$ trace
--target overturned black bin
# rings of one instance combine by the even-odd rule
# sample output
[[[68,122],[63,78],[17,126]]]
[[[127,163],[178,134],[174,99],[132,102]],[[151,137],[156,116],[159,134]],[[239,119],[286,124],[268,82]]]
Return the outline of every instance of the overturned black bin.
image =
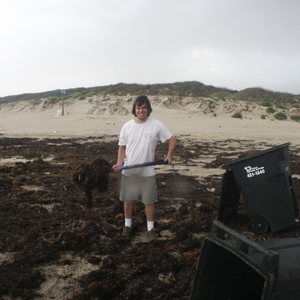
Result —
[[[199,300],[230,300],[296,300],[300,299],[300,240],[295,238],[286,238],[282,239],[256,242],[250,240],[246,237],[229,228],[219,221],[215,221],[209,234],[204,239],[202,244],[195,274],[190,300]]]
[[[223,177],[222,191],[218,219],[220,221],[225,222],[235,216],[237,213],[240,197],[242,193],[250,223],[251,229],[255,232],[260,234],[265,233],[269,230],[273,232],[290,227],[295,224],[295,220],[299,217],[299,211],[290,169],[289,152],[289,142],[281,145],[249,155],[239,159],[227,163],[222,167],[227,170]]]

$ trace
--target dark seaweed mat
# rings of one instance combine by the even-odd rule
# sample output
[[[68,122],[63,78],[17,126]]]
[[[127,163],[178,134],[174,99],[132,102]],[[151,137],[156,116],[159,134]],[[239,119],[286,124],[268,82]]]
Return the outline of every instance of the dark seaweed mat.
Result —
[[[73,167],[96,157],[102,157],[111,163],[115,163],[117,152],[117,138],[113,141],[109,142],[103,137],[83,139],[20,139],[4,138],[0,139],[1,158],[19,156],[32,160],[25,163],[16,163],[12,166],[0,167],[0,252],[14,252],[13,262],[5,261],[0,266],[0,296],[8,295],[13,298],[30,299],[43,299],[38,293],[40,284],[45,280],[44,275],[38,271],[39,267],[54,263],[64,265],[73,263],[61,258],[63,253],[70,252],[85,258],[100,268],[83,276],[79,279],[81,290],[71,299],[189,299],[196,265],[203,237],[196,238],[195,234],[202,233],[202,237],[209,232],[213,221],[217,218],[222,177],[216,175],[207,177],[201,182],[190,176],[180,175],[176,170],[176,164],[173,171],[167,174],[159,174],[157,178],[160,200],[156,207],[156,229],[159,237],[161,231],[168,230],[174,234],[166,240],[159,239],[152,242],[133,242],[120,235],[123,225],[123,207],[118,199],[119,175],[111,173],[108,191],[102,194],[94,192],[94,205],[91,219],[87,220],[85,213],[85,197],[82,190],[72,182],[70,174]],[[234,149],[232,140],[218,142],[196,143],[191,140],[187,145],[179,140],[174,158],[188,168],[195,165],[194,161],[207,154],[215,154],[217,159],[207,164],[206,168],[221,168],[223,164],[231,160],[232,153],[236,152],[238,157],[256,151],[253,141],[239,141],[241,147]],[[293,228],[260,236],[251,233],[251,239],[265,239],[299,236],[299,227],[297,223]],[[145,233],[145,220],[143,206],[138,203],[134,217],[134,236]],[[240,215],[228,225],[240,233],[249,232],[245,214]],[[296,149],[290,155],[292,174],[300,174],[300,158]],[[156,157],[161,158],[166,151],[166,145],[159,145]],[[300,181],[296,178],[294,182],[296,194],[300,196]],[[25,190],[22,186],[39,186],[42,190]],[[53,211],[49,212],[44,205],[53,205]],[[53,154],[55,159],[49,162],[45,159]],[[158,280],[162,275],[166,280]],[[215,187],[214,193],[208,190]],[[166,218],[168,222],[159,222]]]

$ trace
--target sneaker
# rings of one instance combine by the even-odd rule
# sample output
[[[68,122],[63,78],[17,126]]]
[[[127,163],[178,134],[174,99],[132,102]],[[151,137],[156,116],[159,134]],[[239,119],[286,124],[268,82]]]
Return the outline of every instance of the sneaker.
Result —
[[[158,238],[157,237],[157,236],[154,230],[154,229],[149,230],[151,231],[147,231],[147,237],[149,241],[151,241]]]
[[[122,235],[124,235],[129,238],[131,234],[132,230],[132,228],[127,226],[126,225],[123,229]]]

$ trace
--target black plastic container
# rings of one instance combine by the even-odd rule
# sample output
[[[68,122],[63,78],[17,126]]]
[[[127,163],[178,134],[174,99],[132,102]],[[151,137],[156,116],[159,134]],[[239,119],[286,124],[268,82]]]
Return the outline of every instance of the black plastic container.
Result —
[[[276,240],[254,242],[242,235],[227,227],[219,221],[215,221],[209,234],[203,241],[199,257],[191,294],[191,300],[230,300],[282,300],[286,299],[291,300],[296,300],[300,299],[300,239],[288,238]]]
[[[289,147],[290,143],[286,143],[279,146],[275,147],[229,162],[222,167],[227,170],[223,178],[223,184],[219,214],[218,220],[225,222],[236,214],[240,197],[240,193],[242,193],[252,229],[255,233],[264,233],[270,230],[273,232],[290,227],[295,224],[295,219],[299,218],[299,212],[290,169],[289,152]]]

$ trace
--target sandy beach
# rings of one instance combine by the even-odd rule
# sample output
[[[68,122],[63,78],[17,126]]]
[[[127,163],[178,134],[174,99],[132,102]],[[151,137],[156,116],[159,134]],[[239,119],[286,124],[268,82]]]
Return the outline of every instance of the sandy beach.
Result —
[[[61,102],[50,105],[44,100],[39,103],[21,102],[0,104],[0,135],[10,137],[80,137],[110,135],[118,135],[123,124],[132,118],[131,109],[131,97],[120,99],[120,97],[113,97],[109,100],[100,102],[94,99],[79,101],[66,101],[64,108],[64,116],[61,115]],[[165,105],[163,97],[160,101],[155,98],[151,117],[161,120],[171,131],[175,136],[182,137],[187,135],[199,140],[211,141],[230,139],[251,140],[255,142],[268,141],[274,144],[288,142],[295,144],[300,144],[300,123],[289,120],[280,121],[270,117],[264,119],[260,118],[265,108],[253,103],[251,110],[245,102],[224,103],[215,111],[207,112],[207,105],[196,103],[181,105]],[[233,112],[243,111],[243,119],[232,118]],[[224,109],[233,106],[232,110]]]
[[[229,161],[262,150],[289,142],[291,167],[296,195],[300,195],[300,124],[291,120],[280,121],[265,113],[265,107],[255,104],[233,101],[212,102],[208,99],[183,98],[172,101],[165,97],[152,97],[153,111],[151,117],[161,120],[177,138],[177,144],[172,165],[157,167],[159,201],[156,207],[155,228],[159,239],[149,243],[145,237],[144,207],[137,202],[133,222],[133,237],[128,241],[121,235],[124,219],[122,203],[118,200],[120,176],[111,172],[107,191],[102,193],[94,191],[92,215],[88,218],[86,214],[86,196],[82,188],[72,181],[71,174],[73,168],[96,157],[102,157],[112,165],[116,162],[118,135],[123,124],[132,118],[131,109],[132,97],[107,96],[103,99],[93,98],[79,101],[67,100],[64,107],[64,115],[61,115],[61,101],[54,102],[46,100],[4,103],[0,107],[0,299],[59,299],[80,300],[103,299],[157,299],[188,300],[203,239],[209,233],[213,221],[217,219],[224,172],[223,165]],[[269,232],[259,235],[251,230],[245,204],[241,201],[237,219],[230,221],[228,226],[253,240],[264,240],[287,237],[300,237],[300,223],[296,222],[292,227],[276,232]],[[161,144],[157,150],[157,158],[165,156],[167,144]],[[242,112],[242,118],[232,118],[235,112]]]

